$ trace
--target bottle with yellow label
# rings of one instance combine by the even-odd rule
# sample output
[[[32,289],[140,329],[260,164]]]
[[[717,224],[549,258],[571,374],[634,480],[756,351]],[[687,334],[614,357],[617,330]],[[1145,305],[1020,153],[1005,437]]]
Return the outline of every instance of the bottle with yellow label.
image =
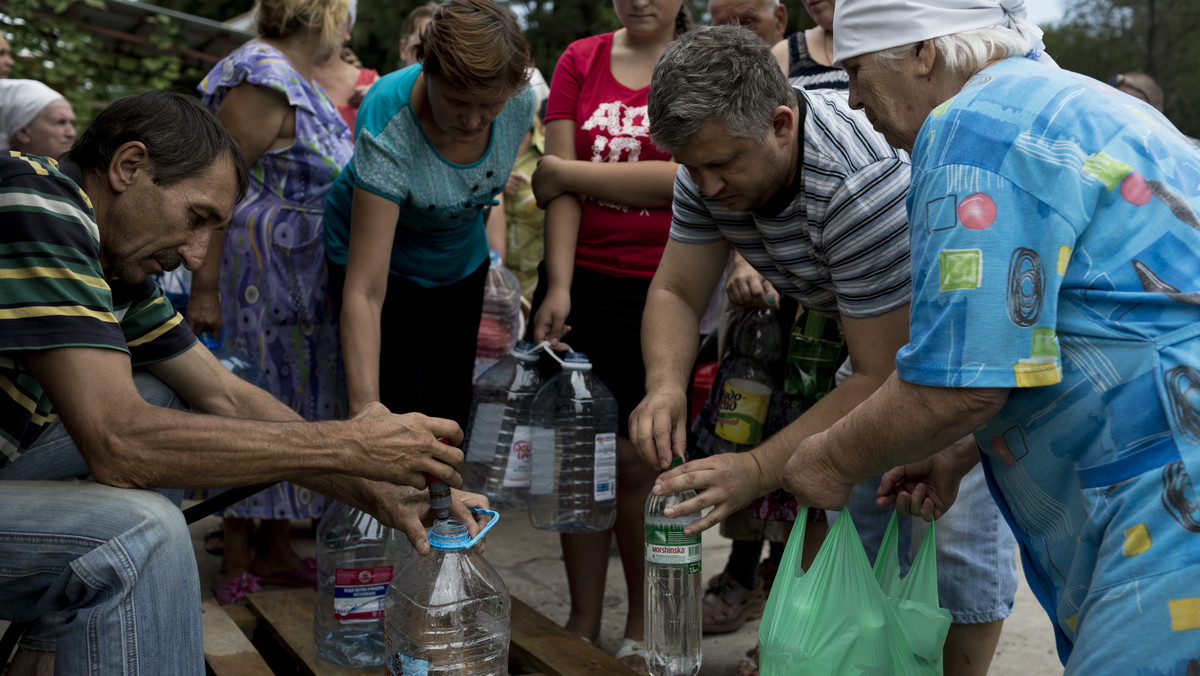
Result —
[[[733,359],[725,374],[715,428],[717,442],[713,450],[717,452],[735,452],[759,443],[762,439],[773,390],[772,369],[779,363],[782,347],[782,333],[771,309],[746,312],[733,337]]]

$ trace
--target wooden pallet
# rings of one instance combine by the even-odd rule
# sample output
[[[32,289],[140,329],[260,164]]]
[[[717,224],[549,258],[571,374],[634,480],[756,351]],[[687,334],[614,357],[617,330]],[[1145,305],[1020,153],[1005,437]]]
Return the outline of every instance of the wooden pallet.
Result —
[[[204,653],[207,673],[211,676],[275,676],[273,672],[258,651],[228,613],[214,599],[204,599],[201,608]]]
[[[621,664],[608,654],[567,631],[516,598],[512,598],[512,607],[510,655],[512,674],[526,676],[635,676],[636,672]],[[351,669],[336,666],[317,657],[313,644],[312,621],[317,596],[314,589],[257,592],[247,595],[247,607],[258,620],[254,633],[254,644],[273,665],[282,661],[296,665],[294,671],[286,669],[286,673],[304,676],[351,676],[367,673],[378,674],[381,668]]]

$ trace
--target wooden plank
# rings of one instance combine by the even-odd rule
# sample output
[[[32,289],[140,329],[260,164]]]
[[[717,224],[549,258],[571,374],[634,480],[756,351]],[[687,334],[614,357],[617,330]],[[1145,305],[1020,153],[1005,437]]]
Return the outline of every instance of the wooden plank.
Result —
[[[247,632],[253,632],[257,627],[258,619],[249,609],[245,604],[234,604],[227,606],[222,606],[222,608],[242,631]]]
[[[207,671],[214,676],[273,676],[273,672],[235,622],[215,600],[205,599],[202,603],[203,646]]]
[[[378,676],[382,667],[359,669],[342,667],[323,660],[317,656],[313,643],[313,616],[318,593],[313,589],[290,590],[257,592],[246,595],[247,605],[259,621],[258,632],[266,631],[296,664],[299,674],[306,676],[355,676],[367,673]]]
[[[636,676],[637,672],[627,667],[605,652],[558,625],[517,598],[512,596],[512,615],[510,627],[510,650],[538,670],[549,676]]]
[[[543,676],[636,676],[637,672],[630,669],[605,652],[564,629],[517,598],[512,597],[510,653],[519,657]],[[258,592],[247,595],[247,606],[259,620],[258,632],[269,632],[271,639],[280,645],[304,676],[351,676],[364,673],[378,674],[380,668],[364,669],[348,669],[331,664],[317,657],[312,640],[312,621],[317,591],[310,589],[293,590]]]

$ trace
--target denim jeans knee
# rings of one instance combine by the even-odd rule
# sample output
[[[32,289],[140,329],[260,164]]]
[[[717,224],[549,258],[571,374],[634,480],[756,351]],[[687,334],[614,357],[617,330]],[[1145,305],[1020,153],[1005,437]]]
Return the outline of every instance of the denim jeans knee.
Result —
[[[62,674],[200,674],[204,673],[199,603],[199,581],[188,529],[177,507],[159,494],[149,491],[115,488],[85,481],[4,481],[0,509],[0,618],[17,622],[34,622],[23,643],[26,648],[56,651],[56,670]]]

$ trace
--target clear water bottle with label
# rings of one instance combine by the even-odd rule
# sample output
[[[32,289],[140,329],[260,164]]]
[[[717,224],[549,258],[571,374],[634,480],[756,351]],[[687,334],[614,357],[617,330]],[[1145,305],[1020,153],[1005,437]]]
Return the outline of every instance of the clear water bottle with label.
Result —
[[[783,335],[771,309],[759,309],[746,313],[735,332],[733,340],[733,359],[724,375],[719,409],[714,431],[717,438],[713,448],[715,452],[736,452],[754,446],[762,440],[773,391],[773,368],[780,358]]]
[[[519,282],[514,274],[504,266],[496,250],[490,250],[489,257],[490,263],[485,282],[482,311],[477,339],[477,348],[474,373],[476,380],[488,368],[508,355],[522,332],[521,291]]]
[[[475,539],[469,536],[466,525],[457,518],[438,519],[428,534],[433,551],[429,555],[415,557],[393,580],[387,592],[387,657],[385,675],[390,676],[507,676],[511,601],[506,585],[491,565],[472,548],[499,518],[495,512],[487,511],[493,517]]]
[[[314,615],[313,635],[316,652],[322,659],[342,666],[357,668],[384,665],[385,653],[384,616],[386,591],[395,574],[415,556],[415,552],[403,533],[388,528],[366,513],[338,502],[332,502],[319,524],[317,531],[318,600]]]
[[[616,514],[616,440],[618,411],[616,400],[606,386],[594,376],[586,354],[568,352],[563,357],[562,370],[545,384],[534,398],[530,417],[532,461],[528,513],[532,526],[544,530],[571,533],[598,532],[612,528]]]
[[[539,353],[532,342],[519,341],[507,357],[499,361],[481,375],[475,386],[465,442],[466,461],[462,472],[465,490],[485,494],[496,510],[522,510],[526,508],[530,481],[531,458],[529,417],[534,397],[544,383],[537,364]]]
[[[647,665],[651,676],[697,676],[701,663],[701,600],[701,535],[684,535],[683,528],[699,520],[700,513],[674,518],[665,517],[664,510],[696,496],[695,491],[687,491],[661,496],[651,493],[647,500],[645,511],[645,641]],[[683,460],[676,456],[670,467],[678,467]]]

